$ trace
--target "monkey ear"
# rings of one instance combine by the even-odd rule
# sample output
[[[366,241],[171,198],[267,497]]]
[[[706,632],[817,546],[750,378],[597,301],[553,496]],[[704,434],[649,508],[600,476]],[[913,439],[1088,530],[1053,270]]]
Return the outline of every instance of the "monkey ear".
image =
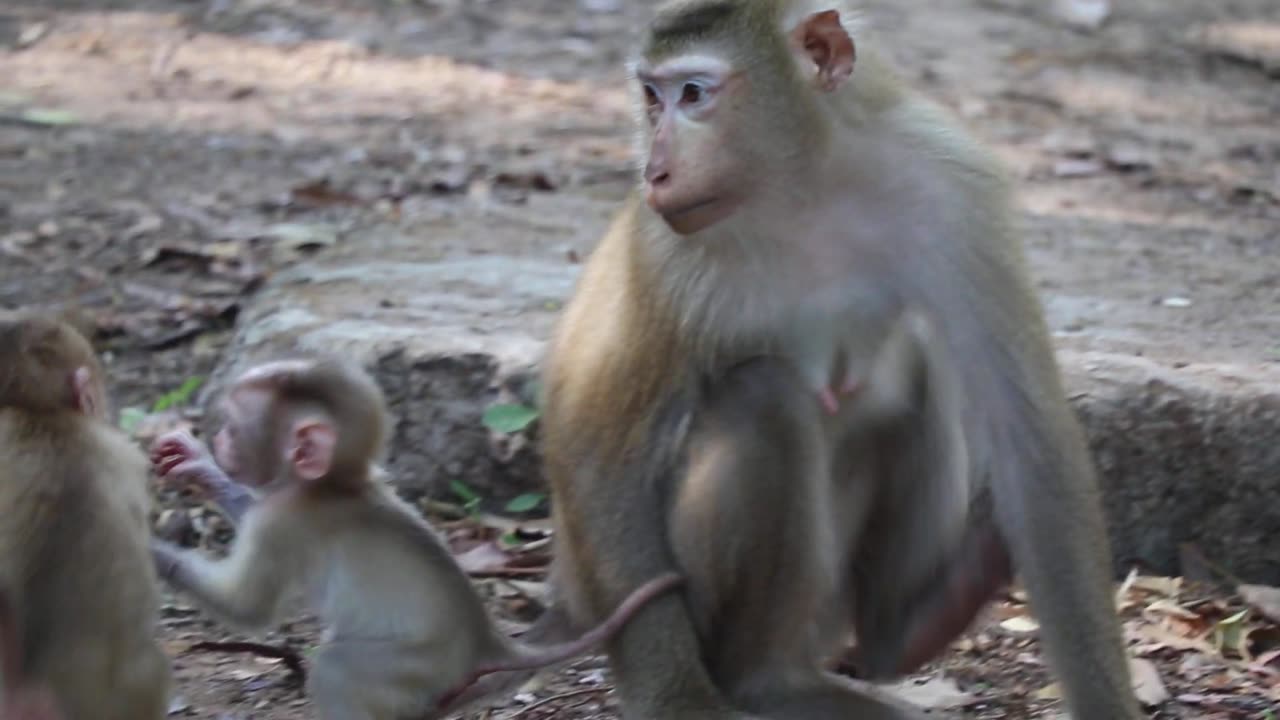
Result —
[[[830,9],[812,14],[804,18],[791,33],[791,41],[805,57],[816,66],[815,82],[820,90],[827,92],[833,91],[852,74],[857,52],[853,40],[841,23],[838,11]]]
[[[331,471],[336,442],[336,430],[330,422],[318,420],[308,420],[297,423],[294,428],[292,444],[288,459],[297,478],[307,481],[314,481],[324,477]]]
[[[73,400],[76,410],[87,416],[96,416],[99,410],[94,392],[92,371],[86,366],[80,366],[72,374],[71,381]]]

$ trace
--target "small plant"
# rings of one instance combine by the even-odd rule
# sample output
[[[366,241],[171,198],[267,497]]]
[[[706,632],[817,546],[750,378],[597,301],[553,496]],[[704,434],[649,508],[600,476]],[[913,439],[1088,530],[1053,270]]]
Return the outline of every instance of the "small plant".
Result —
[[[119,413],[119,427],[127,434],[132,435],[141,423],[147,417],[147,413],[142,408],[134,407],[127,407],[121,409]]]
[[[476,492],[460,480],[452,480],[450,483],[451,490],[463,501],[462,508],[470,515],[475,515],[477,512],[482,499]]]
[[[177,406],[185,404],[191,399],[195,392],[204,383],[205,377],[196,376],[187,379],[183,384],[176,389],[165,393],[155,400],[149,412],[139,407],[125,407],[120,410],[118,423],[121,429],[128,434],[132,434],[148,415],[163,412]]]
[[[205,378],[200,376],[196,376],[188,379],[178,388],[163,395],[154,402],[151,412],[156,413],[162,412],[175,406],[185,404],[203,383]]]
[[[509,501],[505,507],[507,512],[516,513],[528,512],[540,506],[547,498],[546,494],[541,492],[529,492],[516,497]]]
[[[495,432],[510,434],[521,431],[539,417],[539,410],[522,404],[512,403],[510,404],[499,404],[488,407],[483,414],[482,419],[484,426]]]

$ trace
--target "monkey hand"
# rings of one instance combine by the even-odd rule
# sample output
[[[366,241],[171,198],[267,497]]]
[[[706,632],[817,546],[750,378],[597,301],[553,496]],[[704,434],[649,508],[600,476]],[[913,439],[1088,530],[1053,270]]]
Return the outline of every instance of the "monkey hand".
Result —
[[[158,577],[163,581],[171,583],[176,580],[181,563],[181,552],[175,545],[153,538],[150,542],[150,548],[155,569]]]
[[[154,470],[159,477],[172,481],[178,481],[185,485],[193,485],[207,492],[215,493],[231,482],[217,464],[207,449],[187,431],[174,431],[158,437],[150,449],[150,459]]]

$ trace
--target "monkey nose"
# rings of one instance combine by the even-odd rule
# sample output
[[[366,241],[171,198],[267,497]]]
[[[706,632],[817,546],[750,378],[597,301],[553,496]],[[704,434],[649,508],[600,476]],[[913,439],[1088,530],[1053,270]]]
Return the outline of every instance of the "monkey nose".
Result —
[[[661,165],[650,162],[646,165],[644,174],[645,182],[651,186],[657,186],[666,184],[670,179],[670,175]]]

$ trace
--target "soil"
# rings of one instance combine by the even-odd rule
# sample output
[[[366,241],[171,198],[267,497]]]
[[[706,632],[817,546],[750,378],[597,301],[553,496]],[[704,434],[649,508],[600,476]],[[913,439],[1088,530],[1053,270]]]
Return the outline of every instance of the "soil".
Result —
[[[580,198],[588,209],[620,199],[631,178],[624,58],[648,3],[622,0],[7,0],[0,15],[0,305],[65,305],[85,313],[105,354],[119,407],[142,409],[215,365],[243,304],[271,273],[317,253],[349,251],[363,243],[394,243],[427,258],[479,253],[584,256],[606,215],[593,208],[579,218],[537,216],[540,196]],[[1043,14],[1042,4],[1012,0],[882,0],[868,3],[864,19],[912,81],[959,112],[1004,157],[1022,183],[1029,248],[1054,328],[1065,346],[1152,355],[1166,361],[1280,362],[1280,25],[1273,0],[1124,0],[1100,30],[1070,28]],[[246,657],[187,651],[192,642],[229,635],[176,600],[167,610],[163,629],[178,671],[177,717],[301,718],[308,708],[281,668]],[[1052,717],[1054,704],[1035,695],[1048,681],[1031,642],[980,628],[934,668],[981,697],[965,718]],[[1154,711],[1160,718],[1264,718],[1261,694],[1220,701],[1221,683],[1185,681],[1174,653],[1158,659],[1173,696]],[[572,693],[520,717],[616,717],[601,659],[589,658],[553,678],[539,696]],[[547,229],[516,248],[487,239],[476,205],[521,215]],[[304,621],[275,636],[311,643],[316,628]]]

